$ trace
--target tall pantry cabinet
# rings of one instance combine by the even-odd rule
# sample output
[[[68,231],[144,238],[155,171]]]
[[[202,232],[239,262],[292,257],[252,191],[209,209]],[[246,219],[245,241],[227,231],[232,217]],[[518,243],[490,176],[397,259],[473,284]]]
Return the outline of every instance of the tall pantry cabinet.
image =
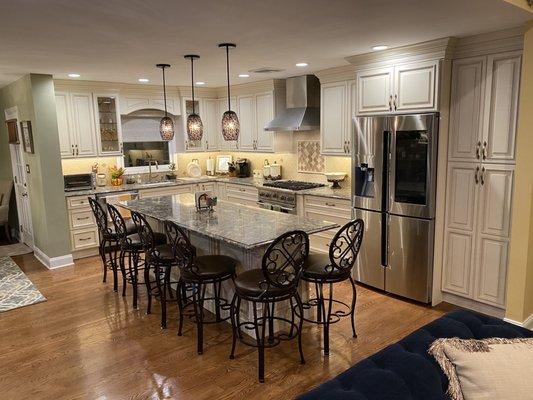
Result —
[[[453,64],[446,200],[446,213],[442,292],[505,310],[506,282],[510,234],[511,209],[515,162],[515,139],[517,120],[521,57],[520,51],[455,60]]]

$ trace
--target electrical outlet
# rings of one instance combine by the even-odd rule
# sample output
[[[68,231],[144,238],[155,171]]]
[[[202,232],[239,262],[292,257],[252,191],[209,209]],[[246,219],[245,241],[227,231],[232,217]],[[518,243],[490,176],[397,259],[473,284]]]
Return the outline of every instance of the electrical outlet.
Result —
[[[28,173],[30,173],[30,168],[29,164],[26,164],[26,173],[30,174]]]

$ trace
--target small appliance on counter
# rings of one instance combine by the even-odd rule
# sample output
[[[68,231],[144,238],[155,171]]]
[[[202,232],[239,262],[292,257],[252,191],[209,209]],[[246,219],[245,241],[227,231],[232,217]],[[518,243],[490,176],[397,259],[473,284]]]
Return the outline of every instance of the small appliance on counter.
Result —
[[[206,175],[210,176],[214,176],[215,174],[215,162],[210,156],[206,161]]]
[[[251,173],[251,164],[249,160],[244,158],[242,159],[237,159],[235,162],[236,176],[239,178],[245,178],[250,177]]]
[[[279,180],[282,178],[281,171],[281,165],[276,162],[273,163],[275,164],[269,164],[268,160],[265,160],[263,168],[263,177],[264,179],[273,180]]]
[[[346,173],[340,172],[329,172],[331,173],[326,173],[324,174],[328,182],[333,183],[332,188],[335,189],[342,188],[339,184],[339,182],[345,181]]]
[[[201,177],[202,173],[202,172],[197,159],[193,159],[191,162],[189,162],[186,168],[187,174],[188,176],[193,178],[197,178]]]
[[[99,187],[105,187],[107,183],[107,178],[106,174],[102,173],[98,173],[96,176],[96,185]]]
[[[96,179],[94,173],[87,173],[83,174],[78,174],[64,175],[64,191],[91,190],[95,189],[96,183]]]

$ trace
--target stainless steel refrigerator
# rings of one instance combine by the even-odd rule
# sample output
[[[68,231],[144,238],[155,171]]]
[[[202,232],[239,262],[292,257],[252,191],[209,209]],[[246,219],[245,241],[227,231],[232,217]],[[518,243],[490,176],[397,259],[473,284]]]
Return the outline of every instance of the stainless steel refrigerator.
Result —
[[[354,117],[354,132],[352,164],[353,212],[355,218],[362,218],[365,223],[365,234],[355,269],[355,280],[394,294],[426,303],[431,302],[431,286],[432,282],[437,153],[439,115],[435,113],[430,114]]]

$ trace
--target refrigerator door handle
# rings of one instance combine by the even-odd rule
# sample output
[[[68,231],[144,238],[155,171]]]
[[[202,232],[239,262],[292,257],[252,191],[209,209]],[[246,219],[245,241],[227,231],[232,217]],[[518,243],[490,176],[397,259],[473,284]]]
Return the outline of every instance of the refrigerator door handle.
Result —
[[[387,214],[383,213],[382,216],[382,222],[381,226],[382,230],[381,235],[381,263],[382,267],[386,268],[388,265],[388,229],[389,219]]]

